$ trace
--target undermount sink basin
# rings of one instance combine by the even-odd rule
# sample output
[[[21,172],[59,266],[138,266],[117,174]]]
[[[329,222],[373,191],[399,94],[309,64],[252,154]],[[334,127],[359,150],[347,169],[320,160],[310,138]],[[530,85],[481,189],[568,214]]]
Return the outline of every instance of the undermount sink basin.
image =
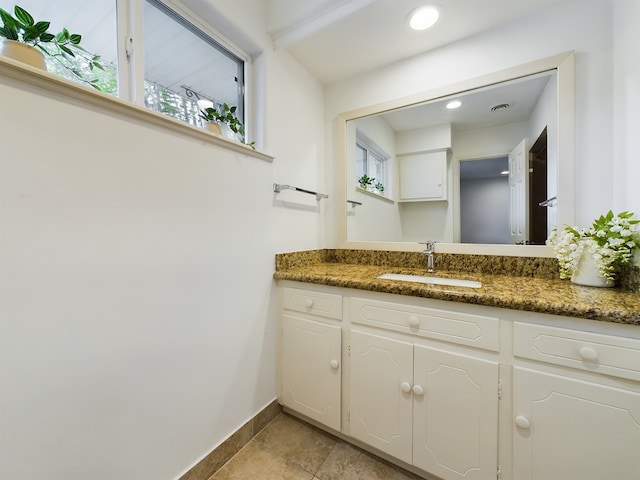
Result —
[[[377,278],[388,280],[392,280],[430,284],[476,288],[480,288],[482,286],[481,282],[470,280],[448,278],[428,276],[386,273],[378,276]]]

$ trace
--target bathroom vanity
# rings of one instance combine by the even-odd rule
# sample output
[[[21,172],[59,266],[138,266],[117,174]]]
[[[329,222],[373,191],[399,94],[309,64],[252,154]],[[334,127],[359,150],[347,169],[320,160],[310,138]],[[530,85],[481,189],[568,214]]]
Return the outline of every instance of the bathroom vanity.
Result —
[[[281,336],[279,402],[290,412],[425,477],[435,476],[444,479],[503,479],[526,480],[610,479],[629,480],[640,478],[640,294],[573,286],[568,281],[501,275],[462,275],[482,282],[482,288],[419,284],[379,279],[379,274],[399,269],[377,264],[320,263],[290,266],[276,271],[280,302]]]

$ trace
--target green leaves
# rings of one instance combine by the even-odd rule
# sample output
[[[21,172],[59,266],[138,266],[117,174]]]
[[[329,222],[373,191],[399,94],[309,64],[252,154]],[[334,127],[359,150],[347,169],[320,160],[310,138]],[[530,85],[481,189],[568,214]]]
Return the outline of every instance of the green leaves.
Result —
[[[357,180],[360,185],[361,188],[366,189],[374,183],[375,179],[375,178],[370,177],[366,174],[365,174],[359,178]]]
[[[241,141],[244,143],[245,130],[243,125],[237,117],[235,113],[237,110],[237,106],[230,106],[226,103],[213,107],[209,107],[200,111],[200,117],[208,122],[214,122],[228,125],[229,129],[241,137]],[[254,142],[247,145],[255,149]]]
[[[568,226],[561,230],[555,232],[554,245],[557,257],[559,261],[561,278],[569,278],[573,273],[584,250],[587,249],[596,262],[600,275],[604,278],[613,280],[620,267],[629,263],[640,244],[640,233],[637,227],[640,222],[632,212],[625,211],[615,215],[611,210],[595,219],[589,229],[580,229]]]
[[[0,37],[21,42],[36,47],[46,55],[53,59],[79,79],[95,88],[99,89],[97,85],[98,80],[85,78],[87,68],[92,72],[95,68],[105,71],[100,62],[100,56],[90,54],[80,44],[83,37],[79,34],[72,34],[66,27],[55,35],[49,32],[50,21],[35,21],[32,15],[17,4],[14,8],[14,16],[0,7],[0,19],[2,23],[0,30]]]
[[[22,35],[22,41],[26,43],[35,42],[49,28],[50,22],[41,22],[35,23],[34,18],[24,9],[16,5],[14,9],[15,18],[6,11],[0,8],[0,17],[4,25],[0,30],[0,35],[8,39],[20,41],[20,35]]]
[[[34,20],[32,16],[28,12],[19,6],[17,4],[14,8],[14,12],[16,16],[17,20],[21,22],[23,26],[30,26],[34,25]]]
[[[13,18],[8,12],[0,8],[0,18],[4,25],[0,28],[0,35],[10,40],[19,40],[19,25],[18,20]]]

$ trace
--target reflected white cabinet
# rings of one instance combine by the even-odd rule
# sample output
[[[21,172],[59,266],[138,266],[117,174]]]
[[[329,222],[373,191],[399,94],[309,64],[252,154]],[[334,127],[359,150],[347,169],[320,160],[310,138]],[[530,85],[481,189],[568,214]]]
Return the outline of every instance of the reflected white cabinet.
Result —
[[[432,152],[399,156],[400,199],[398,200],[402,202],[413,201],[438,201],[447,199],[447,151],[438,151]]]
[[[341,297],[333,295],[325,295],[315,292],[292,289],[284,289],[285,300],[284,304],[293,310],[284,309],[281,315],[282,338],[280,351],[281,359],[280,376],[280,403],[335,430],[340,430],[341,406],[341,344],[342,330],[340,324],[332,324],[321,316],[330,317],[337,312],[341,315]],[[311,316],[307,318],[295,310],[312,312],[321,315],[317,317]]]
[[[498,363],[463,354],[458,354],[355,330],[351,330],[351,357],[350,414],[351,436],[403,461],[446,479],[495,479],[497,470]]]

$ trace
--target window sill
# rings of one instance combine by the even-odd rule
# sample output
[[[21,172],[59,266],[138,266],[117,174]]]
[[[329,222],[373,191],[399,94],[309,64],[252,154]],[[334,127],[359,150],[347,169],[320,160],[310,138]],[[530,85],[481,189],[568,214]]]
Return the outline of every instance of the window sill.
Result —
[[[73,82],[53,74],[38,69],[6,57],[0,56],[0,77],[8,78],[44,91],[79,101],[86,105],[100,108],[167,129],[174,132],[216,145],[222,148],[244,154],[269,163],[273,162],[274,157],[254,149],[247,145],[227,139],[203,129],[198,128],[181,121],[147,109],[132,103]]]
[[[381,195],[377,193],[366,190],[356,186],[355,189],[356,191],[373,197],[393,204],[396,202],[392,199],[383,195]]]

